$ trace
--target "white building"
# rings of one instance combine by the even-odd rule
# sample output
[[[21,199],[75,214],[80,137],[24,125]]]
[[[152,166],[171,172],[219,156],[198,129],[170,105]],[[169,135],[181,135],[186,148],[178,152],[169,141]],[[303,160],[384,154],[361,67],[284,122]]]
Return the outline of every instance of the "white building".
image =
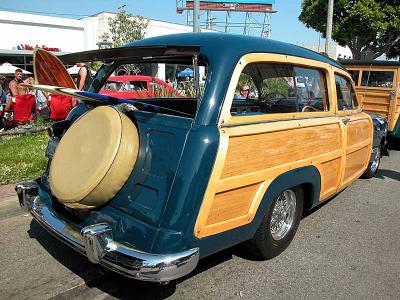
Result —
[[[347,47],[343,47],[333,42],[332,42],[328,50],[328,56],[334,59],[352,59],[353,57],[351,50]],[[322,44],[318,45],[304,45],[303,47],[320,53],[325,51],[325,44]]]
[[[0,64],[7,62],[29,71],[32,71],[32,49],[37,46],[44,48],[57,54],[97,49],[98,48],[99,36],[108,30],[108,18],[116,14],[106,12],[102,12],[92,16],[83,18],[79,20],[66,18],[55,17],[5,11],[0,11],[0,30],[2,37],[0,41]],[[193,31],[192,27],[184,25],[150,19],[148,26],[145,32],[145,37],[150,37],[167,34],[189,32]]]

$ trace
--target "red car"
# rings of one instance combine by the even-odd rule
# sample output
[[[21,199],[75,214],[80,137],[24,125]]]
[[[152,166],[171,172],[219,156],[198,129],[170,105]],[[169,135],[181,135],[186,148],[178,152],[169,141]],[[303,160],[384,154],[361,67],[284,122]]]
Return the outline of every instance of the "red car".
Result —
[[[172,88],[169,84],[157,78],[149,76],[135,75],[126,75],[122,76],[110,76],[105,84],[99,93],[105,95],[113,96],[114,97],[130,99],[135,98],[143,98],[166,97],[179,97],[179,93]]]

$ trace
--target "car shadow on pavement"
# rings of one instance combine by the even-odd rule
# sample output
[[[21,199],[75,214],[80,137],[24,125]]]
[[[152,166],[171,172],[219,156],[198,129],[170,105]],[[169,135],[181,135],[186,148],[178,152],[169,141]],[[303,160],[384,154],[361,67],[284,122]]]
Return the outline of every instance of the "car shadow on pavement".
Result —
[[[120,299],[132,299],[133,295],[140,295],[140,299],[165,299],[175,293],[177,285],[192,277],[233,258],[234,255],[248,259],[253,259],[245,251],[241,245],[235,246],[219,252],[199,261],[198,265],[193,272],[166,285],[140,281],[125,277],[109,270],[99,265],[95,265],[89,262],[86,257],[80,254],[47,232],[37,221],[33,219],[28,230],[29,237],[37,240],[42,247],[56,260],[75,274],[84,280],[85,285],[80,285],[56,296],[59,299],[68,299],[72,298],[79,299],[83,299],[92,298],[96,292],[92,291],[98,289],[97,293],[104,293]]]
[[[395,171],[393,170],[383,169],[379,169],[376,174],[375,177],[381,179],[390,178],[395,180],[400,181],[400,172]]]

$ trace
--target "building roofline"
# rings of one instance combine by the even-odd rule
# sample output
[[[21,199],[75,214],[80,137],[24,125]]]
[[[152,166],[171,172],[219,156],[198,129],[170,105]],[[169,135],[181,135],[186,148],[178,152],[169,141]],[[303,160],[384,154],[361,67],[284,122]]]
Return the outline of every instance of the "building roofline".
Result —
[[[339,59],[339,62],[344,65],[359,66],[371,66],[369,65],[378,66],[394,66],[398,67],[400,66],[400,62],[399,61],[395,61],[375,60],[364,60],[366,61],[360,60],[349,60]]]

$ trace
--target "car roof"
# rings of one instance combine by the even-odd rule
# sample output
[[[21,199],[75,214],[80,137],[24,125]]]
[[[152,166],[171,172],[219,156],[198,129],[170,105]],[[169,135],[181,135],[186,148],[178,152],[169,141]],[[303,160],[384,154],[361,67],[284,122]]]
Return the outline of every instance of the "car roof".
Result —
[[[302,47],[265,38],[237,34],[217,33],[182,33],[180,34],[164,35],[131,42],[123,47],[140,47],[159,46],[176,47],[180,46],[193,47],[199,47],[201,52],[207,55],[207,57],[214,56],[218,57],[225,56],[235,60],[248,53],[255,53],[259,52],[280,54],[301,57],[327,63],[342,69],[346,69],[340,63],[326,56]]]

